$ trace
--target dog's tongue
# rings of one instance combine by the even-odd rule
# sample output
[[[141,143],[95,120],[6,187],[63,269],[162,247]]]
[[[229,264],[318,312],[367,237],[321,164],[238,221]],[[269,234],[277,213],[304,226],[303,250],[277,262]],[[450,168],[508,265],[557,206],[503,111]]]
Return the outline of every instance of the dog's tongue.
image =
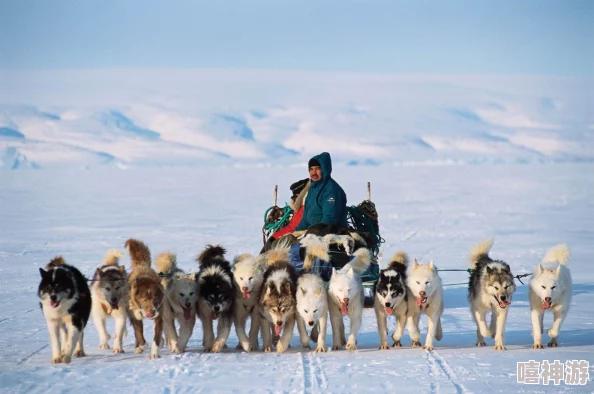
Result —
[[[216,320],[218,318],[217,313],[213,311],[212,313],[211,311],[211,316],[213,320]]]
[[[119,306],[118,303],[110,303],[110,307],[114,310],[118,310]]]
[[[543,301],[542,305],[541,303],[541,309],[543,310],[550,309],[551,307],[551,303],[546,301]]]
[[[348,315],[348,304],[343,302],[340,303],[341,313],[344,315]]]
[[[393,311],[391,307],[385,307],[385,310],[388,315],[392,315]]]
[[[243,293],[243,298],[246,299],[250,299],[251,297],[251,292],[247,291],[249,292],[243,292],[242,295]]]
[[[276,325],[276,323],[274,327],[275,334],[276,336],[280,336],[282,330],[282,326]]]
[[[512,304],[508,301],[501,301],[500,300],[499,305],[501,308],[505,308],[509,305]]]
[[[184,313],[184,317],[186,320],[190,320],[191,316],[191,309],[189,308],[183,308]]]
[[[59,303],[58,302],[50,301],[50,305],[54,308],[55,308],[57,307]]]

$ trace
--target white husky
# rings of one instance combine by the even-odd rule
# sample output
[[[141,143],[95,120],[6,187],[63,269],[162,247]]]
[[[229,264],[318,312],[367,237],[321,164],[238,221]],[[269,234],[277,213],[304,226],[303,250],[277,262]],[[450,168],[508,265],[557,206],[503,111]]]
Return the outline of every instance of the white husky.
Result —
[[[534,275],[530,283],[529,296],[534,340],[533,349],[542,349],[543,316],[545,311],[549,310],[553,312],[554,319],[552,328],[546,332],[551,339],[547,347],[557,347],[559,331],[569,309],[572,295],[572,279],[569,269],[566,267],[570,258],[570,251],[566,245],[557,245],[549,250],[542,261],[534,271]],[[558,263],[557,267],[551,269],[547,263]]]
[[[244,254],[237,256],[234,260],[233,273],[236,292],[234,308],[234,321],[236,333],[239,341],[238,348],[242,348],[247,352],[254,350],[258,350],[258,335],[260,328],[260,313],[257,305],[263,280],[264,262],[248,254]],[[249,316],[251,320],[249,336],[246,333],[246,323]]]
[[[327,330],[328,310],[327,292],[324,287],[324,282],[317,274],[307,273],[302,275],[298,278],[296,299],[297,301],[297,322],[302,346],[309,349],[309,337],[307,332],[306,325],[312,328],[312,340],[317,343],[316,352],[326,352],[325,346],[325,342]]]
[[[338,271],[334,269],[329,283],[328,296],[328,304],[332,326],[333,340],[333,350],[340,350],[345,343],[348,350],[353,350],[357,349],[357,337],[362,321],[362,316],[364,301],[363,286],[359,275],[364,272],[369,265],[371,260],[370,251],[365,248],[360,248],[354,254],[354,259]],[[345,339],[345,332],[343,318],[347,314],[351,322],[348,343]]]
[[[422,313],[426,313],[428,322],[426,340],[423,349],[433,350],[433,339],[442,340],[441,316],[444,310],[443,293],[442,283],[432,259],[427,265],[418,264],[416,258],[407,277],[408,298],[408,319],[407,323],[409,334],[412,340],[412,347],[420,346],[420,333],[418,327],[420,317]]]
[[[189,340],[192,335],[196,320],[196,307],[198,296],[197,284],[195,278],[195,274],[186,274],[177,268],[175,254],[168,252],[160,254],[156,259],[159,267],[165,265],[169,266],[172,272],[170,277],[166,278],[165,297],[163,308],[163,323],[168,343],[173,353],[181,353],[185,352]],[[175,327],[175,320],[177,320],[179,325],[179,337]]]
[[[128,311],[128,293],[127,274],[124,266],[119,265],[119,259],[124,256],[120,250],[110,249],[104,259],[103,265],[96,270],[91,286],[92,302],[91,316],[99,334],[101,349],[109,349],[108,341],[111,336],[107,333],[106,324],[106,319],[111,316],[115,322],[115,334],[113,354],[123,353],[122,340],[127,335],[126,322]]]

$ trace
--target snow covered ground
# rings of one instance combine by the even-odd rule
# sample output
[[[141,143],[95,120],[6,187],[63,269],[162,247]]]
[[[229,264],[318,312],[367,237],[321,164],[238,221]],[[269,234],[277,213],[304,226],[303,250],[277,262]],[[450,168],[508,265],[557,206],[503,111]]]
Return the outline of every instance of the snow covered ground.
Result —
[[[244,353],[234,349],[238,339],[232,334],[227,351],[221,354],[201,353],[201,327],[198,323],[186,354],[174,356],[165,350],[161,359],[149,362],[147,354],[134,355],[132,329],[125,343],[125,354],[117,355],[98,349],[98,337],[91,321],[85,332],[87,357],[75,360],[69,365],[51,366],[46,325],[37,303],[38,269],[59,253],[90,276],[108,248],[122,247],[127,237],[139,237],[150,246],[153,254],[169,249],[177,253],[181,268],[195,270],[194,257],[207,243],[222,243],[232,256],[244,252],[256,253],[261,245],[262,212],[272,203],[272,185],[279,183],[281,204],[288,196],[288,184],[306,176],[304,169],[289,166],[223,168],[217,167],[118,170],[111,168],[0,172],[0,392],[10,392],[238,392],[593,392],[594,369],[590,367],[590,380],[586,386],[527,386],[516,383],[516,362],[586,360],[594,367],[594,271],[591,267],[594,250],[594,164],[570,164],[399,166],[355,167],[337,166],[334,172],[353,204],[365,199],[365,181],[372,181],[372,198],[378,207],[384,244],[382,250],[385,260],[400,249],[421,260],[434,259],[438,268],[467,268],[467,253],[475,242],[495,236],[492,256],[509,262],[515,274],[530,272],[551,245],[567,242],[573,254],[569,267],[575,283],[571,309],[560,336],[561,348],[533,350],[526,286],[519,285],[510,310],[506,336],[507,352],[495,352],[492,347],[475,348],[475,328],[469,313],[464,285],[445,287],[444,337],[433,352],[408,348],[380,351],[373,310],[366,310],[357,352],[338,351],[320,355],[300,350],[296,332],[287,354]],[[442,272],[444,284],[465,282],[466,273]],[[550,327],[551,318],[547,315],[545,326]],[[403,343],[411,343],[406,333]]]

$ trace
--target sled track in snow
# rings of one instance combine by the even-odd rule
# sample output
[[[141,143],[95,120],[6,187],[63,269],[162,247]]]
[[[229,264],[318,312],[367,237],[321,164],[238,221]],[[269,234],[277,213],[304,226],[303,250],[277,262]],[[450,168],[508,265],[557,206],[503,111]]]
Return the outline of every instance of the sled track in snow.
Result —
[[[36,308],[33,308],[13,315],[2,319],[0,319],[0,323],[2,323],[6,321],[9,321],[23,315],[33,312]]]
[[[49,347],[49,344],[46,344],[44,345],[30,353],[29,354],[18,361],[17,365],[20,365],[24,363],[30,359],[37,354],[38,354],[45,349]]]
[[[456,382],[457,376],[446,361],[434,350],[432,351],[426,351],[427,359],[431,371],[435,374],[443,374],[447,379],[455,388],[458,394],[471,392],[461,384]],[[437,392],[435,384],[432,383],[431,388],[431,392],[433,393]]]
[[[299,361],[302,367],[303,373],[303,389],[305,393],[319,392],[327,388],[327,378],[322,369],[322,361],[320,357],[311,352],[299,352]]]

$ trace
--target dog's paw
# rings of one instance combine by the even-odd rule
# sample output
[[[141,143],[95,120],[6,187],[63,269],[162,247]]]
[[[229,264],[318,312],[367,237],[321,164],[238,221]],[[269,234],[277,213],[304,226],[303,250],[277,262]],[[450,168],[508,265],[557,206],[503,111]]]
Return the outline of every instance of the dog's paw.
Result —
[[[559,346],[556,338],[554,338],[546,345],[549,347],[557,347]]]
[[[357,347],[356,342],[351,342],[349,341],[346,346],[346,349],[349,350],[357,350]]]
[[[326,348],[323,346],[318,346],[315,351],[317,353],[323,353],[327,352]]]
[[[211,353],[212,351],[212,347],[205,347],[203,350],[204,353]]]
[[[263,348],[263,352],[268,353],[272,351],[272,347],[271,346],[267,346]]]
[[[182,349],[181,351],[180,348],[176,345],[171,348],[171,352],[176,354],[183,353]]]
[[[348,343],[347,342],[345,338],[343,337],[341,340],[341,345],[344,346]]]
[[[487,345],[486,344],[484,341],[477,341],[475,345],[475,346],[479,347],[483,347]]]
[[[111,352],[114,354],[120,354],[124,353],[124,350],[120,348],[114,347],[113,351]]]
[[[100,344],[99,348],[102,349],[110,349],[110,346],[106,343],[102,343],[104,344]]]
[[[420,347],[421,345],[422,344],[418,341],[413,340],[411,344],[411,347]]]
[[[235,348],[237,350],[241,350],[243,349],[243,345],[240,343],[238,343]]]
[[[400,340],[397,340],[396,342],[395,340],[392,346],[395,347],[401,347],[403,346]]]
[[[62,359],[61,356],[60,357],[56,357],[52,358],[51,363],[52,364],[57,364],[62,363]]]
[[[543,345],[539,343],[539,344],[536,343],[532,345],[532,349],[544,349],[544,346]]]
[[[332,346],[332,350],[342,350],[343,347],[340,345],[336,345],[336,344]]]
[[[224,349],[226,348],[226,344],[223,342],[215,342],[213,346],[211,351],[214,353],[219,353]]]
[[[424,345],[422,348],[425,350],[429,351],[433,351],[434,349],[435,348],[431,345]]]
[[[494,348],[495,350],[499,350],[504,351],[506,350],[506,347],[502,344],[496,344]]]
[[[243,350],[246,352],[250,352],[253,350],[252,346],[253,345],[248,342],[245,342],[240,344],[239,343],[238,348],[239,350]]]
[[[74,352],[73,356],[78,358],[81,357],[85,357],[86,355],[84,351],[83,350],[79,350],[75,352]]]
[[[384,343],[380,345],[379,350],[388,350],[390,348],[388,344],[389,343]]]
[[[290,346],[285,347],[282,343],[283,342],[279,341],[276,346],[277,353],[282,353],[286,351],[289,347]]]
[[[67,364],[69,364],[71,361],[71,357],[68,355],[62,355],[61,358],[61,362]]]
[[[135,348],[135,353],[138,354],[139,354],[143,353],[144,349],[143,347],[139,346]]]
[[[160,355],[157,353],[151,353],[149,359],[154,360],[160,358]]]

